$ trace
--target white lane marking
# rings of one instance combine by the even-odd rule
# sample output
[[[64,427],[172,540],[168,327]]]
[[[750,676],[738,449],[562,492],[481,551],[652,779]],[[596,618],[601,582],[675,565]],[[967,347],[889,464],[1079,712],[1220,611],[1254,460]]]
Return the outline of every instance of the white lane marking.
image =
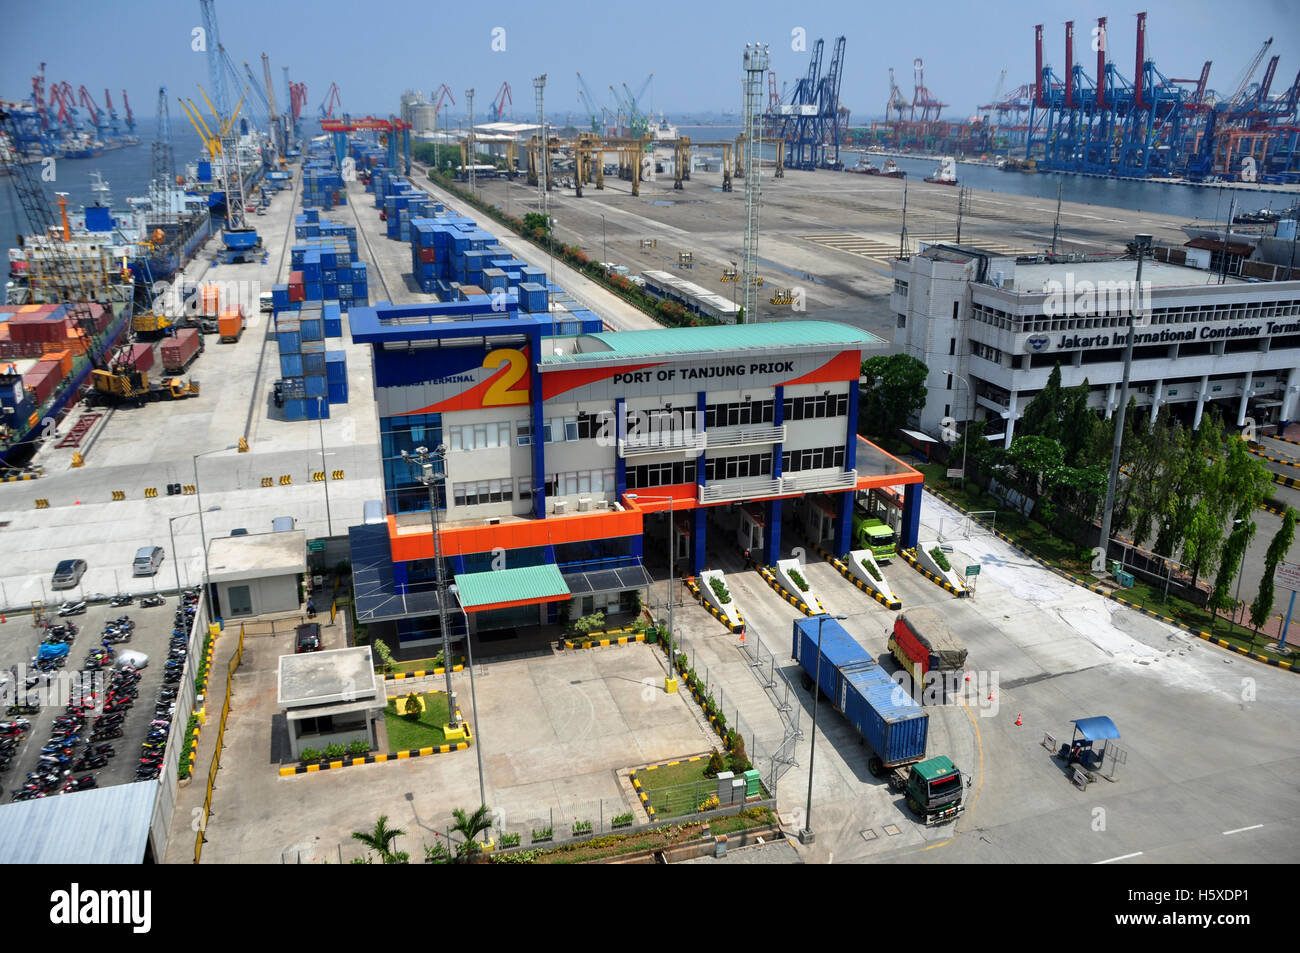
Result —
[[[1250,826],[1222,832],[1225,836],[1243,832],[1262,828],[1264,824],[1258,824]]]
[[[1143,855],[1143,852],[1140,851],[1115,857],[1093,863],[1097,865],[1102,864],[1106,864]]]

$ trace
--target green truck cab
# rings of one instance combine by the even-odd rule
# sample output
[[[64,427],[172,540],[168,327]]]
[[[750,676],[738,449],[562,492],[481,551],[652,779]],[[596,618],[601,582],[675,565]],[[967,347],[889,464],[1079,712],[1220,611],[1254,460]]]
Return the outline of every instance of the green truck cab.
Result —
[[[922,818],[927,826],[955,820],[964,810],[964,792],[969,783],[968,779],[964,782],[960,771],[947,756],[938,756],[910,766],[903,787],[909,809]]]
[[[855,513],[853,521],[853,548],[870,550],[877,561],[892,559],[895,555],[896,535],[892,528],[878,518],[863,516]]]

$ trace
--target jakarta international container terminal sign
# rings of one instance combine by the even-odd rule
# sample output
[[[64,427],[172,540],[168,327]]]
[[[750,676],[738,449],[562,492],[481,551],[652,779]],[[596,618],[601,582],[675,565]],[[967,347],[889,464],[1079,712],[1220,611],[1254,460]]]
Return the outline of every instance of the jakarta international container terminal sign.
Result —
[[[607,399],[755,387],[787,386],[858,380],[862,352],[853,349],[840,352],[723,360],[689,356],[679,360],[618,364],[549,365],[541,375],[543,401],[563,396],[570,400]],[[521,342],[519,347],[418,349],[410,352],[394,351],[375,352],[380,417],[422,413],[439,413],[529,404],[532,375],[538,373],[532,363],[529,346]]]

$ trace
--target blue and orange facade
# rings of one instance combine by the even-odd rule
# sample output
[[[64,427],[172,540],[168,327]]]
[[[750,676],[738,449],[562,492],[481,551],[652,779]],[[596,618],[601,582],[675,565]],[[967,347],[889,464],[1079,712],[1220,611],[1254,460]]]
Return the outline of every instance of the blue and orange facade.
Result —
[[[448,578],[553,564],[571,585],[572,615],[628,607],[645,582],[643,563],[665,565],[670,553],[687,572],[708,568],[709,550],[749,551],[757,562],[789,555],[781,530],[799,530],[841,552],[848,549],[855,497],[877,487],[902,501],[900,541],[915,545],[921,475],[857,436],[858,381],[863,355],[884,342],[845,324],[807,321],[760,325],[608,332],[590,311],[564,315],[563,325],[523,287],[501,295],[473,295],[463,301],[354,309],[350,318],[354,342],[371,344],[385,492],[386,523],[352,529],[359,612],[365,622],[391,622],[402,644],[433,639],[431,493],[401,453],[446,447],[433,497],[439,509],[441,550]],[[523,591],[466,610],[473,630],[536,625],[557,620],[565,596]]]

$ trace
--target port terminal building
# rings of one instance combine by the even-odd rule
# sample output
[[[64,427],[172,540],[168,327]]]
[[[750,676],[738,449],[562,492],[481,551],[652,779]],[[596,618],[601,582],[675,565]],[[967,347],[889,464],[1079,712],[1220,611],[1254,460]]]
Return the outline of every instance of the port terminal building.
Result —
[[[749,553],[755,562],[772,562],[810,539],[842,553],[849,549],[855,498],[874,493],[893,503],[891,516],[903,548],[916,545],[923,475],[857,435],[860,362],[886,342],[850,326],[818,321],[608,332],[590,311],[564,322],[567,332],[525,292],[512,289],[495,310],[487,295],[468,300],[356,308],[349,314],[353,341],[371,345],[387,518],[349,530],[358,619],[372,631],[411,647],[440,638],[430,501],[438,506],[440,552],[456,603],[448,606],[453,634],[548,624],[595,611],[634,611],[650,580],[646,568],[666,568],[669,554],[684,573],[708,569],[708,550]],[[420,448],[444,448],[430,489],[405,457]]]
[[[988,420],[988,434],[1001,434],[1008,448],[1026,406],[1044,387],[1055,364],[1060,363],[1062,387],[1090,383],[1089,405],[1109,417],[1119,404],[1130,303],[1136,307],[1130,390],[1143,421],[1153,422],[1163,406],[1195,427],[1208,407],[1218,407],[1225,421],[1241,426],[1250,418],[1260,425],[1300,417],[1300,281],[1254,281],[1217,273],[1206,251],[1158,248],[1143,264],[1141,289],[1137,287],[1134,255],[1002,256],[960,245],[935,244],[909,257],[894,260],[891,305],[896,317],[895,348],[922,360],[929,368],[926,403],[919,416],[920,430],[941,434],[945,421]]]

